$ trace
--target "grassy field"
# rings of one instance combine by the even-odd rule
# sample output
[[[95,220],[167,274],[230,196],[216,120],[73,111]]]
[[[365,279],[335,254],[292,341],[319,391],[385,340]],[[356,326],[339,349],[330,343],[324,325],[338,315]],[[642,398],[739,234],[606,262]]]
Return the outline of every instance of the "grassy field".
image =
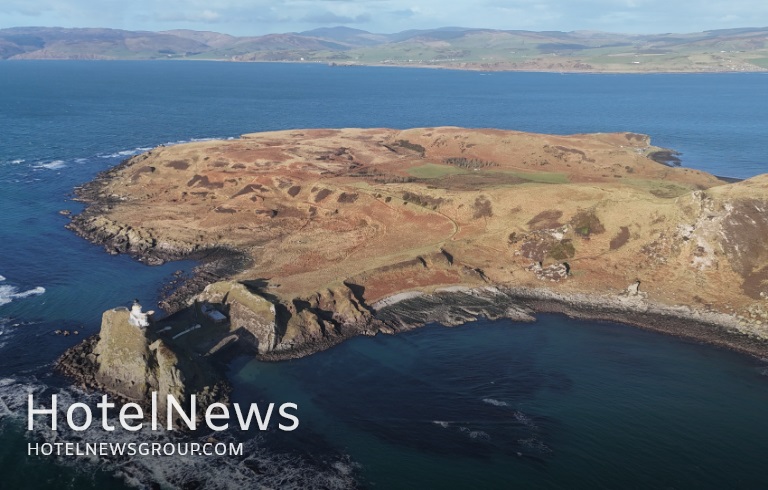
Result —
[[[411,168],[408,172],[411,176],[419,178],[430,179],[440,178],[445,176],[468,173],[467,170],[447,165],[429,163],[427,164]]]

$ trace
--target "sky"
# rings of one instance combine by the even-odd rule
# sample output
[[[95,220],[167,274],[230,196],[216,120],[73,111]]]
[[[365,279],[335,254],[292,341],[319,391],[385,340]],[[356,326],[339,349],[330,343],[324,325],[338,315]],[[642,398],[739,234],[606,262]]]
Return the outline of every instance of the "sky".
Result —
[[[421,29],[451,26],[533,30],[594,30],[628,33],[679,33],[738,27],[768,27],[768,0],[477,0],[473,1],[457,0],[0,0],[0,28],[19,26],[100,27],[154,31],[174,29],[208,30],[236,35],[260,35],[269,33],[298,32],[315,28],[343,25],[372,32],[391,33],[409,29]]]

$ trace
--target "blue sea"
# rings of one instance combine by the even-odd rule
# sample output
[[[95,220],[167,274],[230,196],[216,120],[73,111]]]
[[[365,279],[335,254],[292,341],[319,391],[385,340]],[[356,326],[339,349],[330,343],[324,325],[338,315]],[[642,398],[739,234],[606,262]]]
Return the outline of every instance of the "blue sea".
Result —
[[[544,314],[533,324],[481,321],[453,329],[434,325],[402,335],[354,339],[325,352],[295,361],[268,364],[240,357],[229,365],[235,402],[297,402],[301,424],[297,431],[225,436],[246,442],[246,458],[129,458],[110,460],[26,456],[28,441],[87,439],[87,435],[25,430],[27,393],[79,401],[89,397],[52,372],[53,361],[66,349],[98,330],[101,311],[139,298],[146,306],[157,302],[161,287],[179,270],[189,272],[194,264],[187,261],[149,268],[125,256],[112,256],[63,229],[68,219],[58,211],[82,209],[72,198],[72,189],[128,157],[158,145],[290,128],[463,126],[500,128],[559,134],[624,131],[649,134],[654,144],[680,151],[683,165],[730,177],[745,178],[768,171],[768,74],[614,75],[495,73],[299,64],[247,64],[200,62],[0,62],[0,488],[295,488],[768,488],[764,463],[768,453],[768,361],[616,324],[580,321]],[[77,331],[79,335],[55,336],[56,329]],[[151,436],[118,434],[122,438]]]

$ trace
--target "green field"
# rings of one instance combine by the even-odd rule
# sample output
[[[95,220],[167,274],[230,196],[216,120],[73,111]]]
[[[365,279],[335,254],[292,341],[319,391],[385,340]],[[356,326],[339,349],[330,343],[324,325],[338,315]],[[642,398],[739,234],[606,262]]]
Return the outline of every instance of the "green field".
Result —
[[[428,163],[428,164],[423,165],[411,168],[408,172],[411,176],[419,178],[430,179],[440,178],[445,176],[468,173],[467,170],[448,165]]]

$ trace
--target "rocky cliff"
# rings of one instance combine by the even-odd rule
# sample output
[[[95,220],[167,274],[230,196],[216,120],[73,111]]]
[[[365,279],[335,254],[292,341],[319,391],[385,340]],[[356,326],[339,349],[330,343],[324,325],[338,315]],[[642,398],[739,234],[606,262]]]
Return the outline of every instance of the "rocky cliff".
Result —
[[[129,321],[129,311],[125,308],[117,308],[104,312],[99,334],[66,352],[57,363],[60,370],[76,378],[84,387],[93,388],[113,395],[125,402],[135,402],[146,405],[155,391],[158,395],[159,415],[164,414],[166,409],[166,395],[172,395],[181,402],[188,402],[191,394],[197,394],[199,407],[204,407],[214,400],[226,399],[227,390],[216,370],[206,360],[194,358],[191,353],[158,336],[154,324],[146,329],[132,325]]]

